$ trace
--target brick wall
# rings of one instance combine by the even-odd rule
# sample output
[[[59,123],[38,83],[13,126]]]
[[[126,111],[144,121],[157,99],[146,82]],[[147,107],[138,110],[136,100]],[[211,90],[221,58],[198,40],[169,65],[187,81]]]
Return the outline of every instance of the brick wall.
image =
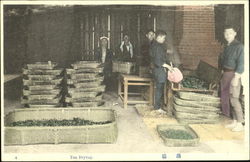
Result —
[[[199,63],[200,59],[216,67],[218,62],[218,56],[222,49],[221,45],[215,38],[215,31],[214,10],[214,6],[179,6],[176,8],[175,23],[175,45],[180,54],[181,60],[183,64],[184,68],[191,69],[195,69]]]

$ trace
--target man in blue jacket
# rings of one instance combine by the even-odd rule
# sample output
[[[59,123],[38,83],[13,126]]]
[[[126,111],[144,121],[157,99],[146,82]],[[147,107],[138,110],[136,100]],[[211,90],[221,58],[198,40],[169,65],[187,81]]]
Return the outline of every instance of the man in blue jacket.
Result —
[[[243,114],[242,109],[239,98],[240,97],[241,83],[241,75],[244,71],[244,48],[242,44],[237,40],[235,38],[237,34],[236,29],[232,26],[226,26],[224,32],[224,36],[227,42],[225,46],[224,50],[219,59],[219,66],[223,73],[221,81],[221,96],[222,110],[223,114],[229,117],[230,117],[230,102],[232,106],[232,108],[233,122],[225,127],[229,128],[232,128],[232,131],[242,131],[244,128],[242,124],[243,120]]]
[[[164,113],[166,112],[161,109],[164,95],[164,87],[167,77],[167,72],[166,68],[172,68],[168,65],[169,63],[169,61],[167,57],[166,56],[166,46],[164,46],[164,44],[166,37],[166,32],[160,30],[156,32],[156,36],[155,40],[152,45],[150,49],[151,62],[152,62],[154,68],[153,69],[153,74],[155,82],[156,89],[155,92],[155,98],[154,109],[158,111],[160,113]]]

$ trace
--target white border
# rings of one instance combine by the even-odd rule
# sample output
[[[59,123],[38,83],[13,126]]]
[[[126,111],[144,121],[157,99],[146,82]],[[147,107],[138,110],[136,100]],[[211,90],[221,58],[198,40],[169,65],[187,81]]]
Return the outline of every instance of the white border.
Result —
[[[28,5],[32,4],[37,5],[41,4],[56,5],[120,5],[129,5],[127,4],[136,5],[162,5],[166,6],[189,5],[204,5],[227,4],[245,4],[245,15],[244,19],[245,23],[244,25],[245,43],[245,77],[243,82],[249,83],[249,65],[249,46],[247,46],[249,43],[249,20],[248,22],[249,14],[249,4],[248,0],[216,1],[199,0],[193,1],[149,1],[145,0],[143,1],[1,1],[1,90],[1,101],[5,101],[4,100],[4,96],[3,90],[4,86],[3,63],[3,49],[4,45],[3,38],[4,33],[3,32],[3,5],[12,4],[18,5],[19,4]],[[222,154],[212,153],[214,154],[198,154],[200,155],[189,153],[191,154],[181,154],[182,156],[181,160],[185,159],[188,160],[200,160],[204,159],[209,160],[226,160],[249,159],[249,84],[247,89],[245,87],[245,100],[246,122],[245,129],[246,127],[245,136],[245,153],[239,154],[228,153]],[[92,156],[94,159],[84,159],[87,160],[125,160],[163,160],[160,155],[163,153],[155,154],[117,154],[100,154],[86,153],[85,156]],[[1,154],[3,155],[2,160],[11,160],[15,161],[14,157],[17,156],[20,158],[18,160],[47,160],[54,161],[52,160],[73,161],[69,158],[70,154],[37,154],[33,155],[31,154],[3,154],[4,150],[3,143],[2,141],[1,146]],[[168,158],[165,160],[176,160],[176,154],[171,154],[167,154]],[[3,117],[1,114],[1,134],[3,133]],[[3,112],[3,108],[4,104],[1,102],[1,112]],[[79,153],[72,153],[72,155],[79,155]],[[0,135],[3,142],[4,136]]]

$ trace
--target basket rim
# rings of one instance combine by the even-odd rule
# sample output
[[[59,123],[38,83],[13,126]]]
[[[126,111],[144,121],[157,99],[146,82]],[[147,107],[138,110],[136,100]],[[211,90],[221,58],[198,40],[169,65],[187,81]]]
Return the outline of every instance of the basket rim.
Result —
[[[159,124],[161,125],[157,125],[157,130],[160,135],[161,136],[162,136],[164,140],[167,139],[165,140],[178,141],[180,140],[185,141],[194,141],[198,140],[198,142],[200,138],[199,136],[192,127],[191,127],[187,124]],[[174,127],[181,127],[185,129],[186,131],[191,132],[193,133],[195,137],[192,139],[176,139],[168,138],[159,133],[161,131],[173,128]]]

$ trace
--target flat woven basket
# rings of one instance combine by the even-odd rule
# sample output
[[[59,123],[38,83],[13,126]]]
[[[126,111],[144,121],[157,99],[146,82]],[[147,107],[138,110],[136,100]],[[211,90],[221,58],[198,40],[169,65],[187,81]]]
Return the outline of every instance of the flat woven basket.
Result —
[[[199,137],[193,129],[187,125],[157,125],[157,131],[162,139],[163,139],[165,145],[169,147],[185,147],[190,146],[188,147],[197,146],[199,143],[200,139]],[[165,136],[163,132],[169,130],[169,129],[180,130],[186,131],[188,133],[194,138],[192,139],[172,139]]]

